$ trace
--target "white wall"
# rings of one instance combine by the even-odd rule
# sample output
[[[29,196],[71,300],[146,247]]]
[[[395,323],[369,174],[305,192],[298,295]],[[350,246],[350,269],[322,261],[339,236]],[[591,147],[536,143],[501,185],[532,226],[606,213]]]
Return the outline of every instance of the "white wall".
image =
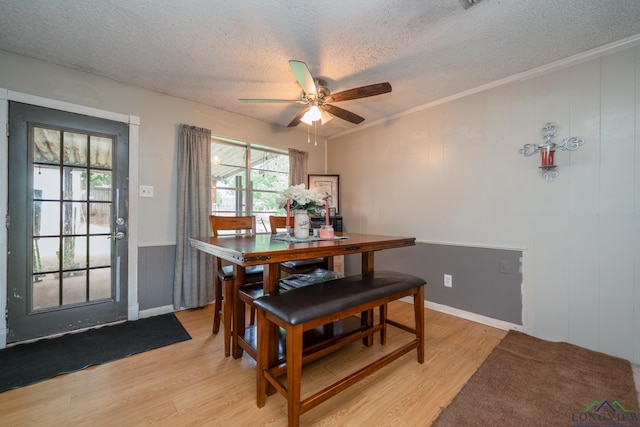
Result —
[[[342,214],[348,231],[414,236],[422,241],[523,249],[523,319],[526,332],[545,339],[562,340],[640,362],[640,84],[640,47],[636,46],[522,81],[515,81],[382,123],[329,141],[328,154],[329,173],[340,173]],[[577,152],[556,152],[560,176],[552,183],[545,182],[538,173],[539,156],[526,158],[517,151],[526,143],[541,143],[540,129],[549,121],[559,124],[559,137],[580,136],[587,142]]]
[[[139,185],[154,185],[154,198],[139,198],[139,246],[171,245],[175,243],[176,212],[175,207],[177,179],[176,170],[176,145],[178,124],[183,123],[211,129],[214,135],[227,137],[280,149],[295,148],[309,152],[309,171],[320,172],[324,170],[324,144],[308,144],[306,133],[272,125],[243,116],[106,79],[0,51],[0,87],[10,90],[71,103],[140,117],[139,150]]]

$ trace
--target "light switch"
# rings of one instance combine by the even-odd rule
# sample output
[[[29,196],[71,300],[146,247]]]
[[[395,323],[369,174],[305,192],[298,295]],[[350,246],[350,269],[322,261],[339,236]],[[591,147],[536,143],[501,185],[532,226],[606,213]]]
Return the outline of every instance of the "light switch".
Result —
[[[154,197],[154,187],[152,186],[144,185],[140,185],[139,190],[139,196],[142,197],[150,197],[148,198]]]

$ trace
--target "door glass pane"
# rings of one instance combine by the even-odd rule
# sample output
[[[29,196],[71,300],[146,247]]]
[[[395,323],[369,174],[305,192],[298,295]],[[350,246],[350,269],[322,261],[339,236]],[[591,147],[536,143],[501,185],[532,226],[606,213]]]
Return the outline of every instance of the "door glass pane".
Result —
[[[60,171],[59,167],[43,165],[37,164],[39,165],[34,166],[33,175],[34,197],[36,199],[53,199],[58,200],[60,197]]]
[[[48,274],[33,275],[33,296],[32,298],[33,310],[44,309],[58,306],[60,297],[59,290],[59,280],[56,274],[52,273]]]
[[[79,202],[62,202],[63,212],[63,227],[62,234],[64,235],[87,234],[86,210],[87,204]]]
[[[111,214],[111,203],[90,203],[89,204],[90,213],[89,211],[89,233],[93,234],[97,234],[101,233],[106,234],[111,234],[110,222]]]
[[[90,192],[89,199],[93,201],[110,201],[112,196],[112,176],[111,171],[92,171],[90,174]]]
[[[89,267],[103,267],[111,265],[111,243],[110,236],[100,235],[102,236],[89,236],[89,248],[91,255],[89,262],[90,263]]]
[[[99,268],[90,270],[89,283],[90,283],[89,294],[89,299],[92,301],[111,297],[111,268]]]
[[[45,202],[39,201],[34,201],[33,212],[33,236],[60,235],[60,202],[56,201],[52,202],[46,201]],[[43,217],[48,220],[43,221]]]
[[[48,237],[46,238],[33,238],[33,252],[34,250],[33,259],[33,272],[35,273],[57,271],[59,268],[59,260],[58,258],[60,242],[60,237]]]
[[[62,250],[63,256],[63,270],[78,269],[87,267],[86,246],[87,238],[84,236],[69,236],[63,238],[63,246]]]
[[[87,301],[86,280],[85,271],[80,272],[64,273],[62,283],[63,287],[62,302],[63,305],[68,304],[82,303]]]
[[[64,165],[72,165],[85,166],[87,163],[87,135],[78,133],[64,132]]]
[[[112,153],[113,139],[104,137],[92,136],[90,142],[90,163],[92,167],[96,167],[110,169],[112,168]]]
[[[61,134],[59,130],[36,127],[33,130],[33,158],[34,162],[60,164],[60,150]]]
[[[86,169],[82,168],[77,168],[63,167],[63,200],[85,200],[87,192],[86,191]]]

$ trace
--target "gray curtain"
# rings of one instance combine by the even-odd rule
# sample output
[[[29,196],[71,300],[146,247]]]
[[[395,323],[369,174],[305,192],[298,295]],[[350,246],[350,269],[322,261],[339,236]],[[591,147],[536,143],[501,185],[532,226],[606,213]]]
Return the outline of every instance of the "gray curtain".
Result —
[[[297,150],[289,147],[289,185],[297,185],[303,183],[307,186],[307,173],[308,153],[303,151]]]
[[[175,309],[201,307],[211,302],[213,298],[213,257],[190,247],[189,237],[211,236],[211,228],[209,216],[211,209],[211,130],[180,124],[178,137],[177,235],[173,301]]]

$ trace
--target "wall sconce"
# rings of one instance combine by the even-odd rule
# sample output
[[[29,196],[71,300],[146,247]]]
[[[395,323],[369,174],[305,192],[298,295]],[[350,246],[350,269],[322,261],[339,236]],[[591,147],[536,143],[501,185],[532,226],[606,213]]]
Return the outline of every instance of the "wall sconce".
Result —
[[[541,157],[541,164],[540,168],[542,173],[542,177],[548,182],[553,181],[559,174],[554,163],[554,158],[556,149],[561,149],[564,151],[574,151],[584,144],[583,138],[574,137],[566,138],[559,142],[554,141],[557,131],[557,126],[553,123],[549,122],[542,128],[541,132],[545,143],[539,145],[531,144],[526,144],[518,151],[528,157],[540,151]]]

